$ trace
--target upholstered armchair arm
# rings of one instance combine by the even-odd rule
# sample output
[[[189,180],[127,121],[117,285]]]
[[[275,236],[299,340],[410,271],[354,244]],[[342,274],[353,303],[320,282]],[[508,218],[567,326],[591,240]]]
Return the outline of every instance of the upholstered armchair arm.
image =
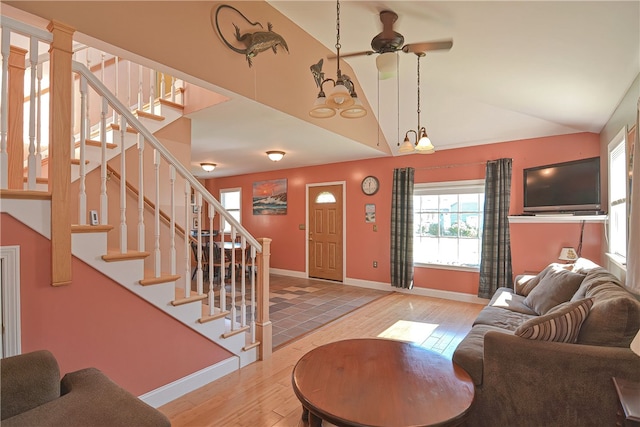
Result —
[[[530,340],[504,333],[489,332],[485,335],[484,348],[484,369],[481,396],[482,404],[491,414],[493,425],[508,425],[518,419],[518,425],[527,425],[527,420],[535,420],[535,425],[569,425],[592,426],[615,425],[618,404],[612,377],[620,377],[634,381],[640,381],[640,358],[627,348],[592,346]]]
[[[0,414],[2,421],[6,419],[30,410],[43,404],[58,398],[60,394],[60,374],[58,365],[56,360],[50,352],[42,350],[6,358],[0,362],[1,372],[0,386],[1,406]]]

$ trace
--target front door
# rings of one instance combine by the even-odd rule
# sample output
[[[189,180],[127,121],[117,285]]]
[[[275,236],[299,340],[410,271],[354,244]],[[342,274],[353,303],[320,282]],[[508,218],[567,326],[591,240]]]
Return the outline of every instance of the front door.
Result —
[[[309,187],[309,217],[308,221],[309,227],[308,237],[309,241],[309,277],[339,281],[343,281],[343,185],[328,185],[326,186]]]

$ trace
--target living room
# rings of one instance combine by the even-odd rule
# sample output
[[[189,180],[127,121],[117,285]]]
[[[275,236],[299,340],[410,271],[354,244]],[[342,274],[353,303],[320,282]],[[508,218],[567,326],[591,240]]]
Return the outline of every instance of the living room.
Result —
[[[514,140],[506,140],[496,143],[442,150],[431,156],[394,156],[302,167],[288,168],[286,163],[280,163],[284,169],[215,178],[203,181],[210,192],[217,196],[221,189],[242,188],[242,223],[254,236],[267,236],[273,239],[271,265],[275,273],[304,277],[306,273],[306,194],[309,184],[341,182],[348,197],[345,207],[345,259],[344,284],[388,289],[390,270],[390,217],[393,168],[412,167],[416,170],[416,183],[484,179],[486,161],[505,157],[513,159],[513,171],[510,214],[517,215],[523,212],[522,170],[529,167],[597,156],[601,157],[603,201],[607,199],[607,168],[608,144],[624,125],[631,130],[636,122],[636,102],[640,93],[638,73],[599,132],[580,132]],[[580,221],[566,223],[515,223],[511,225],[513,268],[514,273],[537,272],[556,259],[561,248],[582,246],[582,255],[613,270],[606,255],[605,225],[601,222],[587,221],[582,234]],[[485,303],[477,297],[478,272],[472,270],[435,268],[427,266],[416,266],[414,280],[414,294]],[[252,189],[255,182],[287,179],[288,215],[261,216],[252,214]],[[136,374],[132,367],[121,361],[115,364],[109,361],[111,351],[103,347],[101,356],[90,356],[82,350],[76,354],[73,348],[66,350],[66,369],[87,364],[87,357],[93,358],[90,364],[105,364],[119,378]],[[39,335],[24,348],[35,347],[57,340],[56,347],[64,347],[61,343],[71,333],[69,329],[50,333],[42,319],[31,319],[28,326]],[[378,177],[381,189],[373,196],[364,195],[360,189],[363,178],[370,175]],[[129,378],[139,395],[158,386],[163,381]],[[375,204],[376,223],[365,222],[366,204]],[[39,242],[34,242],[32,259],[48,259],[38,248]],[[184,347],[195,345],[209,348],[196,338],[184,338]],[[39,306],[55,305],[60,295],[50,300],[39,298]],[[57,328],[73,326],[73,315]],[[144,334],[152,330],[152,321],[138,332]],[[84,280],[95,280],[90,273],[81,273]],[[121,304],[114,298],[104,299],[114,305]],[[260,61],[271,54],[267,51],[255,60]],[[193,365],[213,363],[208,359],[199,361]],[[61,314],[51,309],[46,314],[54,316]],[[87,338],[92,332],[82,330],[82,336]],[[45,276],[33,280],[48,282]],[[97,329],[102,333],[107,327]],[[121,342],[115,337],[113,343]]]

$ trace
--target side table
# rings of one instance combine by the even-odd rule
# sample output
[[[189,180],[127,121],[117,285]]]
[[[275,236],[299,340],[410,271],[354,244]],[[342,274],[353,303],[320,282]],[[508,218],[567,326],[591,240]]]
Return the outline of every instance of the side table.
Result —
[[[640,427],[640,382],[634,382],[621,378],[613,377],[612,379],[615,387],[620,405],[620,408],[617,414],[616,425],[628,427]]]

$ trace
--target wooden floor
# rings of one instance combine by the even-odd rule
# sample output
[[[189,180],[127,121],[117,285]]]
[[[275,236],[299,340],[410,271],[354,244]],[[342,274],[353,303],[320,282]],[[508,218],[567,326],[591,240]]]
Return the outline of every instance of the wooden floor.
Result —
[[[301,407],[292,390],[291,375],[295,363],[308,351],[326,343],[343,339],[382,336],[395,339],[410,337],[404,341],[411,341],[450,357],[458,343],[470,329],[473,321],[481,309],[482,305],[394,293],[377,300],[275,351],[270,360],[253,364],[158,408],[171,419],[172,426],[261,427],[295,427],[299,425]]]

